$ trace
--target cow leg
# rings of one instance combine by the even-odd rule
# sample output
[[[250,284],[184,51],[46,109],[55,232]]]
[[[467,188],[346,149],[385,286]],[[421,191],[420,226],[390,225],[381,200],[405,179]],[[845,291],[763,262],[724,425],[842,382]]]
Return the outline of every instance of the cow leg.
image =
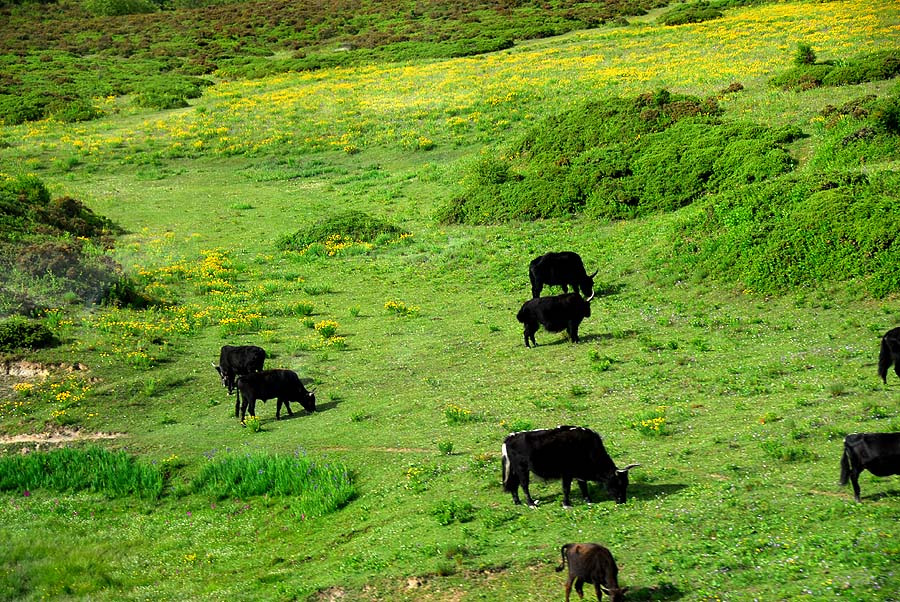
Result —
[[[588,490],[587,482],[582,479],[577,479],[577,481],[585,502],[587,503],[591,503]]]
[[[583,599],[584,595],[583,592],[583,588],[584,580],[579,577],[575,581],[575,590],[579,597]]]
[[[860,488],[858,482],[858,478],[861,471],[857,470],[856,467],[851,468],[850,478],[854,493],[855,500],[859,502],[861,501],[860,494]]]
[[[525,495],[527,504],[533,508],[538,506],[530,494],[529,487],[529,473],[526,471],[521,478],[521,486],[523,491]]]
[[[572,507],[570,501],[570,493],[571,489],[572,477],[562,477],[562,486],[564,498],[563,503],[563,507],[567,509]]]
[[[241,397],[239,389],[238,389],[234,392],[236,393],[235,412],[235,418],[239,418],[239,410],[241,406]]]
[[[598,602],[602,602],[602,595],[601,586],[599,583],[595,583],[594,585],[597,597]]]
[[[894,356],[894,370],[897,376],[900,377],[900,356]]]
[[[571,341],[575,343],[579,343],[578,330],[578,326],[579,326],[578,322],[570,322],[567,330]]]
[[[535,323],[525,323],[524,328],[524,338],[526,347],[530,347],[529,340],[536,346],[535,334],[539,327],[539,325]]]
[[[574,580],[574,576],[570,574],[566,582],[565,587],[565,602],[569,602],[570,598],[571,587]]]

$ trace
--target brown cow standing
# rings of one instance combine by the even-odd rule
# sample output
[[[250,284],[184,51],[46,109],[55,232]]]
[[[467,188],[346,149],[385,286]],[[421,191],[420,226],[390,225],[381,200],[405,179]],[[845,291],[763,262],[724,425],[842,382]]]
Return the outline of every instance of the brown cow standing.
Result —
[[[555,570],[560,573],[568,561],[568,578],[565,585],[565,601],[569,602],[570,594],[573,582],[578,596],[583,599],[583,583],[589,583],[594,585],[598,602],[602,600],[602,593],[606,593],[610,598],[612,602],[623,602],[627,588],[620,588],[617,580],[618,568],[612,555],[608,549],[596,543],[567,543],[561,547],[562,562]]]

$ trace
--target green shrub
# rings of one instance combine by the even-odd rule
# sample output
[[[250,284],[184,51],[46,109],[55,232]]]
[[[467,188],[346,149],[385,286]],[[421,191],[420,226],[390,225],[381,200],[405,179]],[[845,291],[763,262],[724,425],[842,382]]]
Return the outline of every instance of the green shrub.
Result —
[[[812,47],[808,44],[802,42],[797,44],[797,48],[794,57],[794,64],[798,66],[807,65],[812,65],[816,63],[816,55]]]
[[[810,47],[800,43],[794,61],[794,67],[770,79],[770,84],[787,90],[802,90],[822,86],[854,85],[866,82],[890,79],[900,74],[900,49],[890,49],[862,54],[840,61],[815,62],[815,55]]]
[[[83,5],[86,11],[97,16],[119,16],[133,14],[149,13],[157,11],[157,6],[148,0],[83,0]]]
[[[14,317],[0,322],[0,352],[10,352],[22,349],[36,349],[54,346],[59,343],[48,327],[41,322],[20,317]]]
[[[439,208],[435,216],[443,223],[485,223],[564,216],[579,212],[605,219],[627,218],[680,208],[705,195],[723,189],[776,177],[793,170],[794,162],[784,146],[801,134],[796,130],[774,129],[753,124],[718,121],[719,108],[714,100],[672,94],[662,89],[634,98],[588,103],[544,120],[499,155],[481,157],[470,166],[464,180],[464,192]]]
[[[722,11],[715,7],[713,2],[699,1],[680,5],[664,13],[658,20],[662,24],[670,26],[692,23],[697,23],[722,17],[723,15]]]
[[[381,235],[401,235],[407,232],[385,221],[371,216],[361,211],[350,210],[338,213],[294,234],[282,236],[277,243],[280,249],[286,250],[303,251],[310,245],[314,243],[326,243],[330,238],[339,237],[352,241],[373,242]]]
[[[815,174],[805,177],[790,177],[752,184],[708,199],[673,241],[669,256],[672,269],[714,274],[718,279],[740,282],[747,289],[765,294],[779,293],[799,287],[855,280],[873,296],[882,297],[900,291],[900,273],[894,268],[900,261],[900,235],[894,225],[900,222],[900,173],[883,171],[870,174]]]

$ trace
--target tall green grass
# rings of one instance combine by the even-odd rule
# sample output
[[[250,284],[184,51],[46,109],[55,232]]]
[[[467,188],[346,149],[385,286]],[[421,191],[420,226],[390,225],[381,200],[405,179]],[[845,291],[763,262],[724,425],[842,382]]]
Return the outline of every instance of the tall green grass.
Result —
[[[327,463],[296,453],[292,456],[257,453],[240,456],[231,456],[217,459],[205,465],[192,485],[193,491],[213,496],[218,499],[236,498],[245,499],[252,496],[273,495],[289,497],[291,506],[297,514],[314,517],[329,513],[343,506],[355,496],[355,489],[347,467],[340,463]]]
[[[144,499],[156,499],[160,497],[164,484],[164,475],[159,467],[147,465],[122,451],[112,452],[96,446],[85,449],[63,448],[44,453],[31,453],[26,455],[0,456],[0,491],[29,491],[37,489],[48,489],[60,492],[72,492],[87,491],[103,494],[111,498],[134,496]]]

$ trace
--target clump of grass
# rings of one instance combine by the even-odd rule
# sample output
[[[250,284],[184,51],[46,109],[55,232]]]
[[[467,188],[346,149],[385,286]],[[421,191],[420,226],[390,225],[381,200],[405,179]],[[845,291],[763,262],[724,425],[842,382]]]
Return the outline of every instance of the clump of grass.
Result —
[[[218,499],[235,498],[244,499],[254,496],[268,495],[291,496],[295,511],[308,517],[324,515],[343,506],[355,495],[355,489],[347,468],[341,463],[324,463],[303,455],[272,455],[257,453],[244,456],[230,456],[218,459],[206,465],[192,484],[194,492],[208,494]]]
[[[244,422],[244,426],[247,428],[248,432],[257,433],[262,430],[262,426],[260,418],[254,415],[250,415],[245,418]]]
[[[160,497],[164,483],[163,473],[160,468],[140,463],[123,451],[113,452],[97,447],[84,449],[63,448],[44,453],[35,452],[30,454],[0,457],[0,491],[27,491],[44,488],[60,492],[90,491],[103,494],[110,498],[135,496],[146,499],[156,499]]]
[[[448,424],[453,425],[474,422],[480,420],[480,416],[479,416],[471,410],[462,407],[452,403],[445,406],[444,411],[445,418],[447,419]]]
[[[453,451],[454,446],[452,442],[448,440],[439,441],[437,445],[439,452],[444,455],[451,455]]]
[[[774,459],[786,462],[799,462],[811,460],[815,458],[815,454],[806,447],[799,445],[789,445],[776,440],[769,440],[761,443],[761,447],[765,454]]]
[[[328,339],[334,336],[339,326],[338,322],[331,320],[324,320],[314,324],[314,328],[323,338]]]
[[[633,417],[630,421],[629,427],[646,436],[663,436],[669,434],[667,419],[666,414],[667,406],[661,405],[653,409],[639,413]]]
[[[383,220],[370,216],[362,211],[350,210],[333,215],[307,228],[281,238],[277,243],[280,249],[302,252],[306,251],[310,245],[317,243],[326,245],[330,239],[333,244],[339,241],[348,241],[364,243],[373,243],[381,234],[398,235],[407,233],[400,228]]]
[[[454,522],[464,523],[469,522],[475,518],[475,509],[471,502],[454,500],[444,500],[439,502],[431,511],[431,515],[436,518],[440,525],[446,526]]]
[[[419,306],[407,305],[403,301],[388,300],[383,307],[390,312],[400,316],[414,316],[419,314],[420,310]]]
[[[524,419],[516,419],[511,422],[501,421],[500,423],[500,427],[510,432],[514,432],[525,431],[534,429],[534,425],[532,421]]]

